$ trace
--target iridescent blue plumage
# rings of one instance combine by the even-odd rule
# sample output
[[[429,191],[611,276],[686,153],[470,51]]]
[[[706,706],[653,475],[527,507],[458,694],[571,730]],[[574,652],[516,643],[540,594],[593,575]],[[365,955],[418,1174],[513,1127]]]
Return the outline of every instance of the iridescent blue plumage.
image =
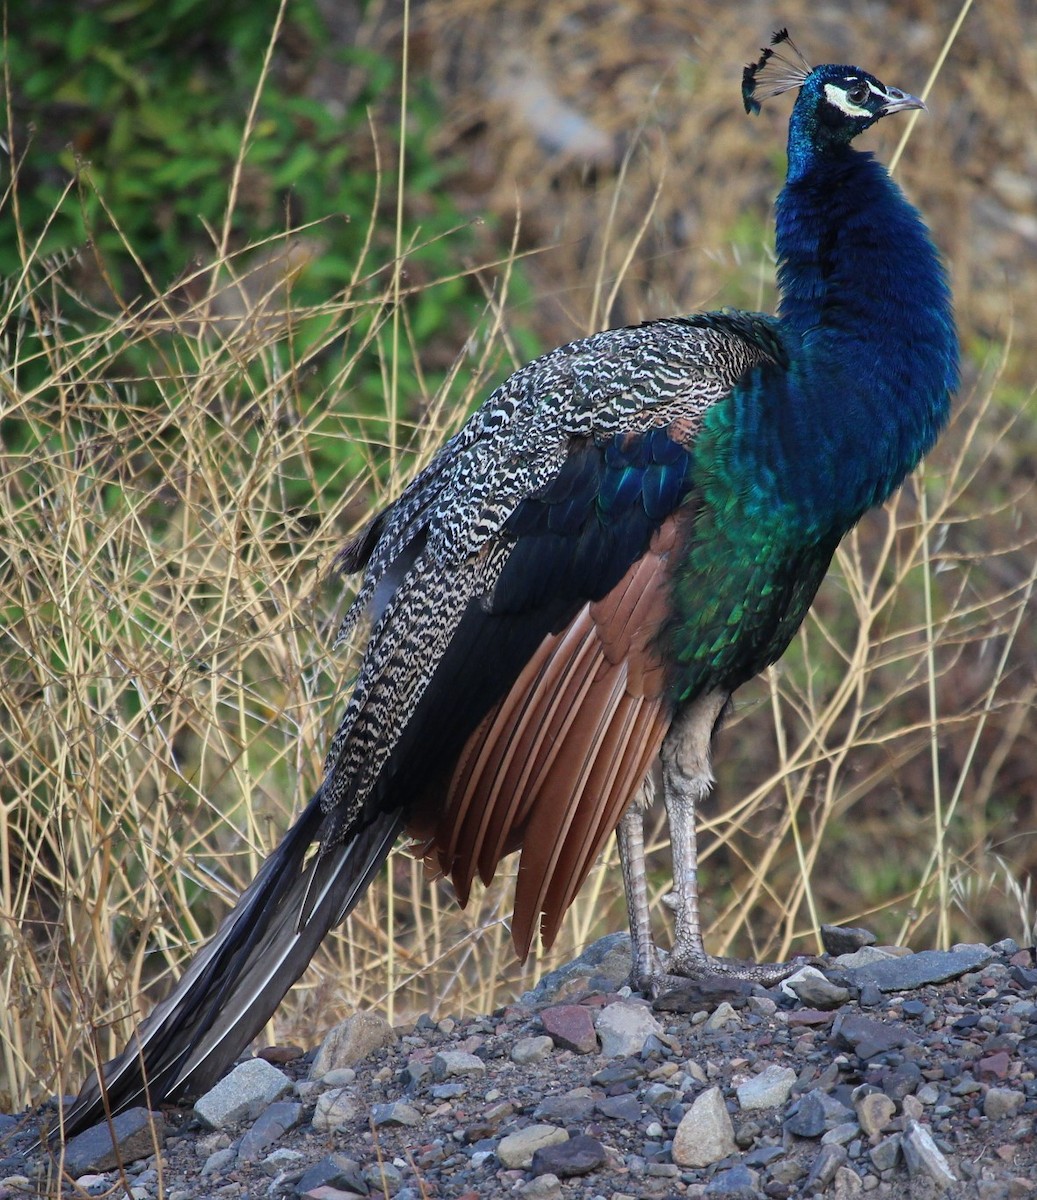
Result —
[[[799,89],[789,128],[787,179],[776,209],[779,315],[720,311],[607,331],[561,347],[518,370],[340,555],[342,568],[365,574],[341,636],[365,622],[370,632],[353,692],[330,746],[320,789],[217,932],[124,1054],[106,1069],[108,1102],[115,1112],[140,1098],[147,1073],[152,1103],[211,1083],[265,1023],[326,932],[352,909],[404,828],[465,900],[476,874],[488,880],[505,854],[521,848],[512,933],[522,954],[539,931],[549,943],[595,856],[613,829],[619,833],[634,948],[634,980],[652,990],[664,976],[733,970],[704,953],[698,919],[693,809],[711,787],[710,741],[733,690],[782,654],[808,609],[840,539],[869,508],[884,501],[930,448],[945,421],[958,373],[958,347],[946,276],[923,222],[880,164],[850,145],[874,120],[921,103],[853,66],[809,67],[769,48],[742,78],[746,109],[791,87]],[[655,952],[646,905],[639,821],[658,763],[672,832],[676,905],[674,946],[664,961]],[[67,1117],[66,1131],[81,1128],[104,1110],[97,1082],[90,1080]],[[735,968],[751,978],[775,978],[785,964]]]
[[[685,701],[707,688],[737,686],[779,657],[801,622],[840,539],[868,509],[885,501],[931,447],[945,422],[958,377],[958,345],[946,273],[918,212],[872,155],[852,149],[851,140],[892,106],[894,111],[921,103],[852,66],[833,65],[814,69],[802,79],[789,127],[787,180],[776,205],[776,244],[781,302],[776,325],[788,362],[756,366],[735,386],[727,404],[713,407],[695,446],[693,472],[705,499],[703,515],[675,572],[674,610],[667,632],[677,669],[675,691]],[[739,597],[736,621],[718,590]],[[857,91],[863,98],[858,107],[845,97]]]

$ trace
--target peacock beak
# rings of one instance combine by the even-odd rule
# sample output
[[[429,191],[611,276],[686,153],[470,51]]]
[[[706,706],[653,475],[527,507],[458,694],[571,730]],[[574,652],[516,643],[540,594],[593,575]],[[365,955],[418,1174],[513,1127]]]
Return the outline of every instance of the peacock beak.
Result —
[[[882,110],[882,115],[913,109],[926,110],[926,104],[919,98],[896,88],[888,88],[885,93],[886,101]]]

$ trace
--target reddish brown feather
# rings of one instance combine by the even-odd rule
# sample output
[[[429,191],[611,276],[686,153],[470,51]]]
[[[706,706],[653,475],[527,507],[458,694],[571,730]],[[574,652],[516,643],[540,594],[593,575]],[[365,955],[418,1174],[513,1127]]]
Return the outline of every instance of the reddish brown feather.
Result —
[[[527,822],[542,798],[544,787],[550,787],[562,795],[574,795],[575,785],[566,784],[566,758],[573,743],[572,729],[586,705],[592,705],[597,654],[593,639],[586,637],[578,622],[569,631],[569,640],[579,637],[556,693],[542,707],[539,693],[533,693],[534,703],[526,707],[533,717],[527,724],[529,735],[524,755],[515,755],[497,775],[483,783],[483,792],[496,798],[490,806],[489,820],[484,822],[485,836],[478,850],[479,870],[484,882],[491,880],[501,859],[525,843]]]
[[[558,820],[549,803],[540,804],[525,833],[514,907],[513,938],[520,953],[527,953],[536,933],[539,916],[543,913],[541,932],[545,945],[551,945],[568,909],[593,864],[652,765],[669,724],[669,714],[660,702],[628,697],[626,702],[616,708],[610,724],[611,741],[594,749],[601,756],[590,763],[585,786],[576,803],[568,806],[571,821],[567,828],[557,828]]]
[[[563,739],[567,697],[572,702],[567,682],[573,675],[574,661],[587,654],[587,643],[571,625],[565,632],[548,637],[520,675],[510,692],[470,738],[452,778],[435,842],[441,869],[452,876],[459,900],[466,902],[477,868],[488,883],[499,860],[520,845],[522,825],[534,796],[528,791],[528,778],[544,749],[541,734],[545,723],[556,726],[559,748]],[[488,841],[497,848],[495,857],[485,855],[484,847]],[[494,780],[498,781],[491,803],[486,798]],[[529,697],[539,697],[538,704],[529,704]]]
[[[410,831],[424,842],[425,853],[453,882],[461,904],[467,900],[476,871],[488,882],[503,856],[521,847],[512,932],[518,953],[527,954],[543,913],[543,938],[549,945],[588,871],[657,757],[671,715],[655,639],[667,612],[667,561],[677,536],[677,521],[671,518],[658,531],[649,549],[604,599],[583,607],[565,630],[545,638],[504,699],[483,719],[461,753],[444,797],[438,788],[412,822]]]

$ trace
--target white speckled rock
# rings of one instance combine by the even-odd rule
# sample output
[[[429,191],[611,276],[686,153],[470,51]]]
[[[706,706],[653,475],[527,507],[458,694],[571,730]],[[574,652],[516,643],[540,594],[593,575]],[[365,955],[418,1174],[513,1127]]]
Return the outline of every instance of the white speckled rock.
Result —
[[[222,1128],[247,1119],[254,1119],[270,1104],[291,1089],[292,1083],[284,1073],[262,1059],[251,1059],[240,1064],[197,1101],[194,1106],[195,1115],[210,1128]]]
[[[601,1045],[601,1053],[607,1057],[625,1057],[640,1054],[646,1040],[652,1034],[660,1036],[664,1029],[646,1005],[623,1001],[618,1001],[607,1005],[600,1010],[594,1023]]]
[[[922,1125],[915,1121],[909,1121],[903,1133],[901,1147],[909,1170],[912,1176],[921,1176],[930,1178],[940,1187],[945,1188],[956,1181],[956,1177],[952,1171],[946,1158],[936,1145],[929,1131]]]
[[[729,1002],[723,1000],[704,1022],[704,1030],[711,1032],[717,1032],[740,1025],[740,1018],[737,1012]]]
[[[461,1051],[442,1051],[435,1056],[432,1061],[432,1074],[434,1079],[441,1080],[451,1076],[481,1075],[486,1073],[486,1064],[484,1060],[473,1054]]]
[[[679,1124],[673,1138],[672,1156],[676,1165],[688,1167],[705,1167],[724,1158],[736,1151],[733,1126],[720,1089],[712,1087],[698,1096]]]
[[[553,1039],[546,1035],[524,1037],[515,1042],[510,1053],[511,1060],[518,1065],[525,1065],[534,1064],[541,1061],[549,1055],[554,1049]]]
[[[771,1063],[761,1072],[737,1087],[736,1092],[741,1110],[756,1110],[780,1106],[786,1102],[797,1077],[796,1070]]]
[[[354,1067],[377,1049],[397,1043],[397,1035],[387,1021],[378,1014],[360,1011],[332,1028],[325,1037],[310,1069],[309,1077],[313,1080],[320,1080],[330,1071],[340,1068]]]
[[[359,1106],[351,1091],[345,1088],[330,1089],[318,1097],[312,1121],[313,1128],[319,1132],[331,1132],[342,1128],[357,1115]]]
[[[497,1155],[505,1169],[530,1169],[535,1151],[543,1147],[567,1141],[569,1136],[565,1130],[552,1125],[542,1124],[534,1124],[506,1136],[501,1141],[497,1148]]]

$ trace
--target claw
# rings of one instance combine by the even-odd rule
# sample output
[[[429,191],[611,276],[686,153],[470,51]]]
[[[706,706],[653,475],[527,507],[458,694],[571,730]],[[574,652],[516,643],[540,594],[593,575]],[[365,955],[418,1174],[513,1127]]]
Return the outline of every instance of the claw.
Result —
[[[775,985],[812,961],[803,955],[788,962],[760,963],[749,960],[725,959],[703,953],[683,956],[679,959],[672,953],[665,961],[664,972],[667,977],[700,981],[711,979],[738,979],[768,987]]]
[[[721,1002],[742,999],[752,994],[755,986],[770,987],[780,982],[805,965],[817,965],[819,960],[802,955],[788,962],[760,963],[749,960],[723,959],[704,954],[685,957],[677,963],[672,954],[659,959],[660,969],[635,981],[637,990],[667,1011],[694,1011],[714,1008]]]

